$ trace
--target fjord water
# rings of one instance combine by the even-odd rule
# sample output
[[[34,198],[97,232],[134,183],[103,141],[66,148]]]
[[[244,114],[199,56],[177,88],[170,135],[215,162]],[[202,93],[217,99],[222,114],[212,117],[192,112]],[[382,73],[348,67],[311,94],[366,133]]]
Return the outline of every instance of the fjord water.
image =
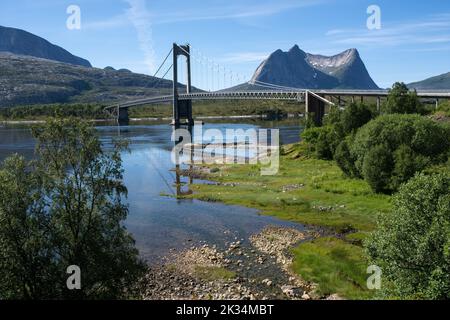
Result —
[[[159,124],[142,122],[126,126],[100,125],[96,127],[105,149],[111,148],[111,139],[119,136],[130,140],[129,152],[122,153],[124,172],[124,182],[128,189],[129,216],[124,223],[136,240],[136,244],[142,256],[150,263],[157,263],[173,249],[177,250],[189,246],[205,242],[222,246],[226,243],[237,239],[246,241],[250,235],[257,232],[268,225],[276,225],[289,226],[302,229],[301,225],[282,221],[272,217],[258,215],[258,211],[249,208],[185,199],[176,199],[176,171],[169,157],[174,144],[171,140],[172,127],[166,123]],[[23,155],[28,158],[32,158],[35,144],[29,126],[0,126],[0,161],[15,152]],[[300,128],[297,121],[281,121],[279,122],[237,123],[208,123],[204,125],[204,130],[211,128],[222,130],[240,128],[244,130],[258,126],[280,128],[280,139],[284,144],[298,141]],[[182,184],[182,191],[188,191],[188,177],[180,177]],[[193,183],[209,183],[194,179]]]

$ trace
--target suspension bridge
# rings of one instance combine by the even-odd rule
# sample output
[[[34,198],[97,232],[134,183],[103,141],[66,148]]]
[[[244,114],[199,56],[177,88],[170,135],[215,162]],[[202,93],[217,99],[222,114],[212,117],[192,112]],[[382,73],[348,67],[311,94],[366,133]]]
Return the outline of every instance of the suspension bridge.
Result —
[[[190,45],[179,45],[175,43],[153,76],[160,78],[152,85],[155,89],[172,72],[172,86],[170,94],[163,94],[135,100],[127,101],[106,107],[105,111],[120,123],[128,121],[128,108],[154,104],[172,103],[173,115],[172,125],[178,126],[183,123],[193,124],[192,109],[192,101],[209,100],[280,100],[295,101],[305,104],[305,111],[306,115],[312,116],[315,123],[320,125],[325,112],[325,105],[336,105],[341,106],[345,98],[350,98],[354,102],[356,98],[375,97],[378,109],[380,108],[381,98],[388,95],[388,90],[325,90],[293,88],[254,80],[247,81],[248,77],[236,73],[206,57],[200,51],[192,49]],[[450,99],[450,92],[434,92],[418,91],[417,95],[424,99],[433,99],[437,107],[439,99]],[[192,84],[193,77],[199,82],[198,88],[194,88]],[[191,62],[195,62],[196,68],[192,68]],[[179,65],[179,59],[186,62]],[[169,59],[172,55],[171,64]]]

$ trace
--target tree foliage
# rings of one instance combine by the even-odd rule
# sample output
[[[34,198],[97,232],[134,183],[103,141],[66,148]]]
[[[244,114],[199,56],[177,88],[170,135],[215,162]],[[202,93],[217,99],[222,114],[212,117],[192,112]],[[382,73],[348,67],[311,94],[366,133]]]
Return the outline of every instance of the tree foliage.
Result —
[[[362,103],[360,104],[355,103],[351,103],[342,113],[340,124],[342,127],[342,131],[344,135],[347,135],[353,133],[358,129],[367,123],[374,118],[374,112],[370,108],[370,107]]]
[[[394,198],[394,209],[392,213],[381,216],[378,229],[369,238],[366,243],[367,251],[373,263],[382,268],[383,276],[382,288],[386,295],[405,298],[446,299],[450,298],[450,176],[442,174],[429,175],[419,174],[401,187],[398,194]]]
[[[422,114],[425,110],[418,97],[416,91],[410,91],[408,87],[403,83],[398,82],[393,85],[388,94],[386,102],[382,105],[383,112],[389,114],[397,113],[402,114],[413,114],[415,113]]]
[[[104,152],[93,128],[84,122],[73,120],[52,120],[32,131],[37,143],[35,160],[28,162],[20,156],[15,155],[5,161],[0,170],[0,269],[5,273],[0,280],[0,297],[7,298],[57,299],[62,298],[118,298],[125,294],[124,289],[136,280],[143,268],[132,238],[122,224],[129,210],[122,200],[126,193],[126,188],[123,184],[120,152],[123,146],[119,142],[111,153]],[[82,290],[68,290],[66,286],[66,268],[71,265],[80,266],[82,278]]]
[[[336,148],[339,143],[341,135],[336,129],[336,127],[331,125],[320,127],[313,127],[305,130],[302,134],[302,138],[308,145],[310,149],[314,156],[320,159],[330,160],[332,159]]]
[[[338,147],[347,135],[353,134],[359,128],[371,120],[373,116],[373,114],[368,105],[352,103],[343,110],[333,107],[330,110],[329,114],[325,118],[323,127],[308,127],[302,134],[302,138],[308,145],[315,157],[326,160],[330,160],[335,158],[335,153]]]
[[[401,183],[405,182],[417,172],[432,164],[445,162],[448,158],[448,153],[450,146],[449,129],[429,119],[416,115],[396,115],[380,116],[360,129],[355,136],[349,149],[356,169],[364,179],[368,181],[374,191],[390,193],[397,190]],[[345,173],[346,168],[342,167]]]

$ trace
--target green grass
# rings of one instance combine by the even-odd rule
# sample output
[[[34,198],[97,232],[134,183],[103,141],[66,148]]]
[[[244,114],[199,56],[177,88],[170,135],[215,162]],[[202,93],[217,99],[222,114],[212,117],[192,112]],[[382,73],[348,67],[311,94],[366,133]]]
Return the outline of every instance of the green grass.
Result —
[[[235,183],[235,187],[220,185],[193,185],[195,192],[191,197],[260,209],[261,214],[271,215],[282,219],[305,224],[327,227],[343,235],[339,238],[325,238],[302,244],[293,251],[295,258],[294,270],[305,278],[318,283],[320,294],[337,293],[346,298],[369,298],[371,293],[364,289],[367,264],[361,242],[376,226],[377,214],[391,211],[391,196],[374,194],[364,180],[346,178],[334,162],[305,158],[302,144],[288,147],[280,160],[280,168],[278,174],[273,176],[261,176],[258,165],[228,165],[220,167],[219,171],[210,175],[210,179],[224,183],[229,182]],[[283,186],[297,185],[300,187],[283,193]]]
[[[200,278],[207,281],[224,280],[228,280],[232,279],[236,277],[236,273],[232,271],[226,269],[222,267],[212,267],[200,266],[196,266],[194,270],[195,275]]]
[[[303,243],[292,250],[295,257],[293,265],[293,270],[307,280],[319,284],[318,293],[325,295],[336,293],[341,296],[351,299],[367,299],[372,297],[373,292],[367,289],[366,282],[367,277],[366,270],[368,265],[365,259],[362,248],[345,242],[335,238],[329,237],[327,238],[320,238],[311,242]]]
[[[352,230],[369,231],[374,229],[377,213],[390,211],[390,196],[374,194],[365,181],[346,178],[334,162],[311,159],[292,159],[287,156],[282,156],[280,163],[280,169],[278,174],[274,176],[260,176],[258,166],[238,165],[222,167],[220,171],[211,175],[211,179],[223,182],[242,182],[234,187],[217,185],[194,185],[196,192],[193,196],[203,200],[212,199],[226,203],[245,206],[260,209],[263,214],[272,215],[283,219],[306,224],[330,227],[339,232]],[[282,192],[283,185],[304,184],[300,189]],[[333,207],[328,211],[321,211],[320,207]]]

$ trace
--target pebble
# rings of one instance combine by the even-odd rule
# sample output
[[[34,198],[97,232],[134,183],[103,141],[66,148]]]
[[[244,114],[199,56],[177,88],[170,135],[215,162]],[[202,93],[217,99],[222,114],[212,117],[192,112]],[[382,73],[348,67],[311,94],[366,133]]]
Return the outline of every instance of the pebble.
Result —
[[[170,262],[170,268],[163,265],[151,268],[141,282],[139,291],[142,299],[170,299],[215,299],[236,300],[279,299],[283,297],[290,299],[311,299],[317,296],[311,296],[312,289],[301,281],[298,277],[292,276],[289,270],[292,260],[286,253],[287,249],[307,237],[306,233],[297,230],[278,227],[268,227],[261,232],[250,237],[250,243],[255,248],[242,247],[244,240],[236,237],[234,242],[230,243],[227,251],[221,251],[215,246],[209,246],[206,242],[198,247],[193,246],[185,252],[179,253],[174,252],[175,263]],[[237,272],[238,276],[231,279],[218,279],[206,282],[195,273],[196,266],[215,267],[226,267]],[[272,279],[266,278],[260,282],[248,277],[243,278],[240,272],[245,271],[263,274],[280,268],[285,274],[285,281],[289,280],[289,285],[283,285],[279,287],[281,278]],[[266,284],[264,287],[275,287],[281,288],[281,292],[262,288],[258,283]],[[243,258],[236,260],[236,255]],[[247,252],[253,253],[251,257]],[[259,264],[258,268],[254,264]]]

